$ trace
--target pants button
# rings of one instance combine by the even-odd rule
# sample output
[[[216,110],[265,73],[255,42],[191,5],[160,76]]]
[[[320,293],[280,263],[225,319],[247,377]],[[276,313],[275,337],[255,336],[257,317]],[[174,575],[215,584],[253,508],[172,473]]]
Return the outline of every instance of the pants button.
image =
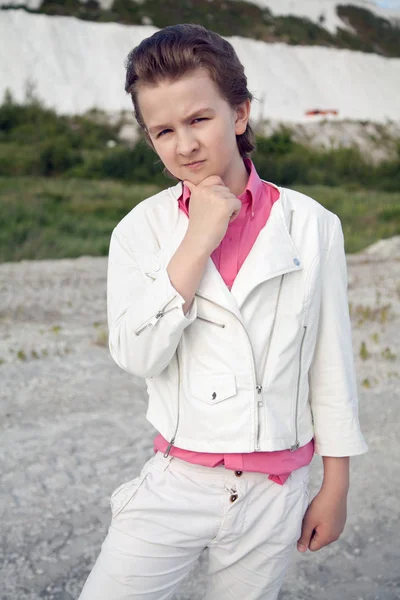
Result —
[[[230,497],[230,501],[233,502],[238,498],[238,495],[236,494],[232,494]]]
[[[242,475],[242,471],[235,471],[235,475],[238,477],[240,477]]]

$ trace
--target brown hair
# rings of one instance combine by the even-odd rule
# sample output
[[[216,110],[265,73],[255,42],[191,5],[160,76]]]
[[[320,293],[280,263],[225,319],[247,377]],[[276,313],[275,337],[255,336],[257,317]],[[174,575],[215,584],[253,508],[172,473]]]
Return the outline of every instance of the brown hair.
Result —
[[[147,143],[154,149],[142,117],[137,97],[138,87],[142,84],[156,84],[161,81],[167,79],[174,81],[184,74],[199,68],[205,68],[223,96],[233,109],[248,99],[252,100],[253,96],[247,88],[247,78],[244,72],[244,68],[231,44],[218,34],[199,25],[193,24],[178,24],[163,28],[144,40],[129,53],[125,62],[126,74],[125,91],[131,95],[135,117],[144,134]],[[248,122],[246,130],[243,134],[236,136],[239,152],[242,157],[248,157],[255,148],[255,138],[253,130]],[[164,168],[164,172],[175,178]]]

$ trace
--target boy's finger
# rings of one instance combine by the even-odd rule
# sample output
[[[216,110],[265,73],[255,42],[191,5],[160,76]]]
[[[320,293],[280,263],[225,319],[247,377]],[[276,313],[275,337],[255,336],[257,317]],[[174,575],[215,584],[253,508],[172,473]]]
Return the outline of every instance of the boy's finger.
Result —
[[[301,536],[297,543],[297,548],[299,552],[304,552],[308,549],[310,542],[314,529],[313,525],[305,519],[303,522],[303,524]]]
[[[186,187],[190,190],[191,193],[196,186],[190,182],[185,180],[183,182]]]

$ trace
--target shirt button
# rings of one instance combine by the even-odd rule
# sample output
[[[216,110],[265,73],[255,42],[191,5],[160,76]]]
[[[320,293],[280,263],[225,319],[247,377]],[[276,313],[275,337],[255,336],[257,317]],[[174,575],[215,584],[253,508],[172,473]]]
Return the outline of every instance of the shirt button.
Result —
[[[232,494],[230,497],[230,501],[233,502],[238,498],[238,495],[236,494]]]
[[[300,264],[300,260],[298,258],[294,258],[293,261],[296,266],[299,266]]]

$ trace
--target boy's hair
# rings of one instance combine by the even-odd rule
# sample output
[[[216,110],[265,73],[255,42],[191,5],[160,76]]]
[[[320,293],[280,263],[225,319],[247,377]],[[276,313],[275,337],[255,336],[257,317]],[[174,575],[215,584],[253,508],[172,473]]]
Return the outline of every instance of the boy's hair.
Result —
[[[193,24],[179,24],[163,28],[144,40],[130,52],[125,62],[126,74],[125,91],[131,95],[135,117],[143,132],[147,143],[154,149],[143,120],[137,98],[138,87],[142,84],[156,84],[165,79],[175,81],[185,74],[199,68],[205,68],[223,96],[233,109],[248,99],[254,98],[247,88],[247,78],[244,72],[244,68],[231,44],[218,34],[199,25]],[[246,130],[243,134],[236,136],[239,152],[242,157],[248,157],[255,148],[255,136],[251,127],[248,123]]]

